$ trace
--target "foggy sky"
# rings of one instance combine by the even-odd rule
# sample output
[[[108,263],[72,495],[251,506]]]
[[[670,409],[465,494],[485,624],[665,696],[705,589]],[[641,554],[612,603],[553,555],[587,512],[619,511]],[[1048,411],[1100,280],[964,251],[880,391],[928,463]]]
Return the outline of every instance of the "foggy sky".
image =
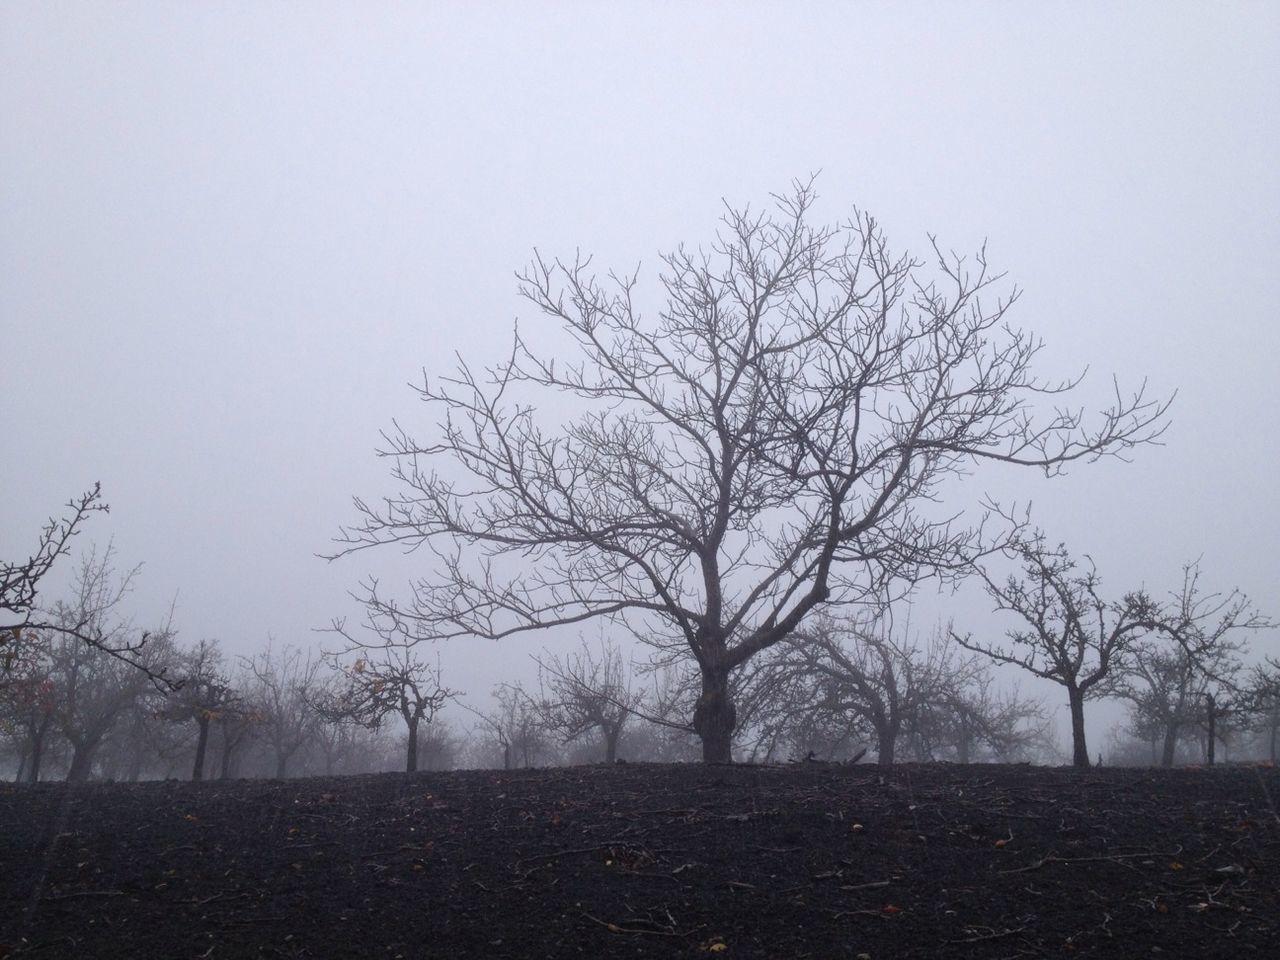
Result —
[[[1280,7],[1273,3],[1020,4],[128,3],[5,4],[0,24],[0,557],[26,556],[44,518],[98,479],[112,514],[91,520],[80,545],[113,539],[123,564],[146,562],[131,608],[141,623],[157,621],[175,594],[182,638],[217,637],[230,652],[254,652],[267,639],[321,647],[314,629],[353,609],[344,593],[377,563],[389,584],[420,569],[387,556],[321,562],[356,493],[370,498],[395,490],[373,450],[394,415],[412,429],[426,426],[407,381],[448,370],[455,349],[479,364],[499,357],[519,316],[526,336],[555,338],[516,296],[513,274],[532,253],[593,253],[600,269],[635,267],[652,291],[659,251],[710,241],[722,202],[761,204],[795,178],[820,170],[818,216],[834,221],[856,205],[876,215],[897,248],[923,252],[930,232],[958,252],[979,246],[1026,292],[1009,319],[1045,337],[1040,373],[1065,377],[1091,367],[1081,400],[1102,407],[1111,379],[1178,396],[1164,444],[1045,483],[1025,471],[986,470],[969,488],[1034,502],[1036,522],[1079,554],[1091,554],[1111,590],[1176,588],[1181,564],[1201,556],[1208,585],[1246,590],[1265,612],[1280,616],[1276,354],[1280,345]],[[448,683],[478,695],[542,643],[535,637],[506,647],[453,645],[444,656]],[[961,628],[991,635],[1005,626],[980,596],[936,605]]]

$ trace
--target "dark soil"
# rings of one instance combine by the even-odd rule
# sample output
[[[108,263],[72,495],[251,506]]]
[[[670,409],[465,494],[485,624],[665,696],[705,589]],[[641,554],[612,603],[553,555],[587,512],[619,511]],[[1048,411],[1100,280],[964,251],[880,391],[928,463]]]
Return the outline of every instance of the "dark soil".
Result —
[[[892,769],[798,764],[784,767],[615,766],[528,771],[401,775],[291,781],[0,786],[0,956],[175,958],[286,957],[770,957],[1167,957],[1280,956],[1280,772],[1245,768],[1167,771],[928,765]]]

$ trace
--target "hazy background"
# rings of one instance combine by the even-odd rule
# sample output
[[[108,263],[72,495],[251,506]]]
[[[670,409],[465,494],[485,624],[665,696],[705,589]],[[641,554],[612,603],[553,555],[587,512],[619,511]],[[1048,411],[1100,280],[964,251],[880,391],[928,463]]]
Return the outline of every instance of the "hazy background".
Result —
[[[984,490],[1034,502],[1038,522],[1078,553],[1090,553],[1116,594],[1142,583],[1159,592],[1177,585],[1180,564],[1201,555],[1209,585],[1246,590],[1264,611],[1280,615],[1277,349],[1280,345],[1280,5],[1268,3],[1017,4],[135,3],[6,3],[0,22],[0,557],[26,556],[45,517],[97,479],[113,509],[87,526],[81,545],[114,539],[122,564],[147,563],[132,603],[139,621],[157,620],[174,595],[182,638],[217,637],[230,652],[254,652],[268,638],[321,647],[314,629],[353,609],[345,594],[376,562],[390,585],[415,569],[388,556],[320,561],[356,493],[371,497],[394,489],[372,450],[393,416],[423,426],[407,381],[448,370],[454,350],[479,363],[498,357],[518,316],[531,339],[556,339],[516,297],[513,275],[536,246],[549,253],[593,252],[600,268],[644,266],[641,282],[654,283],[658,251],[710,240],[722,202],[755,203],[819,168],[820,216],[835,220],[856,204],[878,216],[896,246],[922,252],[929,232],[959,251],[989,240],[989,257],[1026,291],[1011,319],[1048,340],[1040,371],[1064,376],[1092,366],[1084,400],[1104,402],[1112,374],[1178,396],[1165,446],[1047,483],[1024,472],[986,471],[968,485],[970,503]],[[475,695],[519,671],[535,640],[445,649],[446,681]],[[1004,629],[981,596],[929,601],[961,628],[988,634]]]

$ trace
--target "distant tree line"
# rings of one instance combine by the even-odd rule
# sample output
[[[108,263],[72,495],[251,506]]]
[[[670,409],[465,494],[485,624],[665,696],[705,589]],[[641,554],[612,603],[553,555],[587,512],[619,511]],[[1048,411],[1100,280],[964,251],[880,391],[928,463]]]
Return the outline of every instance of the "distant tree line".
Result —
[[[17,635],[9,630],[0,682],[0,759],[15,780],[272,777],[447,769],[462,766],[509,768],[605,761],[690,761],[701,757],[701,742],[688,719],[700,680],[678,657],[630,664],[617,644],[602,638],[563,655],[545,652],[533,658],[536,682],[499,684],[486,706],[469,705],[444,684],[440,669],[392,635],[372,634],[329,654],[270,641],[255,655],[228,657],[215,640],[181,641],[169,613],[148,630],[137,627],[121,610],[139,570],[118,571],[113,548],[85,553],[66,592]],[[1036,537],[1014,552],[1024,566],[1005,580],[984,577],[993,598],[1037,629],[1011,628],[1004,645],[980,642],[948,625],[920,633],[905,619],[911,608],[901,600],[856,615],[819,615],[740,676],[733,692],[741,717],[734,744],[735,757],[752,762],[845,761],[1058,762],[1048,706],[997,686],[992,662],[1012,664],[1065,686],[1069,702],[1114,698],[1130,705],[1128,728],[1105,746],[1114,763],[1214,762],[1215,757],[1275,759],[1280,731],[1280,662],[1271,657],[1246,669],[1242,633],[1268,625],[1239,594],[1205,595],[1197,566],[1187,567],[1181,588],[1161,603],[1139,592],[1107,602],[1097,572]]]

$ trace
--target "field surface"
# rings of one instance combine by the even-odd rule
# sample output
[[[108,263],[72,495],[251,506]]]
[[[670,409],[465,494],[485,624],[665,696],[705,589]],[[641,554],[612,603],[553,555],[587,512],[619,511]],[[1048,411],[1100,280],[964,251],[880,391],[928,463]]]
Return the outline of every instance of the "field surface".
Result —
[[[0,786],[0,957],[258,958],[755,957],[779,958],[1280,956],[1280,772],[1244,768],[1170,771],[931,765],[891,769],[803,763],[779,767],[621,766],[274,781]]]

